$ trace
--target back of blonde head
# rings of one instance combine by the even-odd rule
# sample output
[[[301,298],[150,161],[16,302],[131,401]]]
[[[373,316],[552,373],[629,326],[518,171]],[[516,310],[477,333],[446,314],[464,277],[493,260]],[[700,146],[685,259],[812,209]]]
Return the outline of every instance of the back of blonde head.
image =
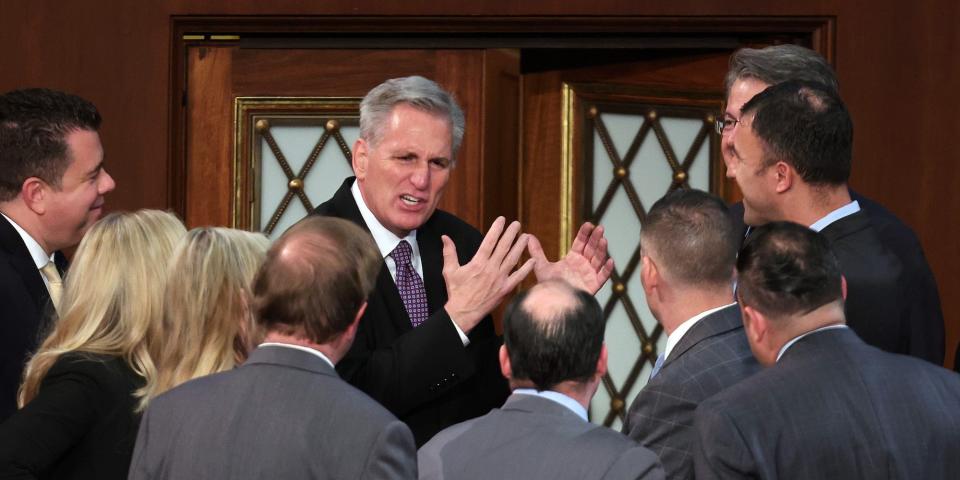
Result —
[[[162,301],[166,264],[178,240],[186,232],[183,225],[173,214],[155,210],[141,210],[136,212],[109,214],[92,226],[81,241],[65,280],[65,287],[60,308],[61,316],[27,366],[19,395],[19,403],[21,407],[34,398],[45,375],[60,356],[71,351],[122,357],[135,371],[149,382],[156,372],[148,344],[161,335]]]
[[[162,351],[154,351],[158,359],[156,380],[147,384],[144,404],[164,392],[191,379],[230,369],[245,359],[249,344],[256,337],[248,306],[251,282],[269,247],[269,240],[263,235],[234,229],[205,227],[191,230],[177,247],[167,273],[168,279],[164,301],[164,337]]]

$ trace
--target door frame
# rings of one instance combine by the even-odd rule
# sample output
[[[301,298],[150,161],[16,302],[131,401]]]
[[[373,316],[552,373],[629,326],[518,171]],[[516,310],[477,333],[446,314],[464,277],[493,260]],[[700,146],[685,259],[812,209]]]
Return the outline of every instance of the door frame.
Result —
[[[729,49],[771,39],[808,44],[835,67],[836,33],[836,18],[832,16],[753,16],[749,17],[705,16],[607,16],[590,17],[570,16],[412,16],[382,17],[360,16],[253,16],[171,16],[170,59],[168,182],[167,205],[182,217],[186,214],[187,132],[187,53],[189,48],[207,46],[247,46],[261,48],[422,48],[610,48],[613,41],[620,48],[654,48],[658,49],[701,48]]]

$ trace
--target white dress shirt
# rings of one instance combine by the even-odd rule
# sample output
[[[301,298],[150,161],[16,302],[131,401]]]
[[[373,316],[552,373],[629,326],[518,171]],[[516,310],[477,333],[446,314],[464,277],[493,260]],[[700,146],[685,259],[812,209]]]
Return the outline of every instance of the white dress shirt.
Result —
[[[44,250],[38,242],[25,230],[9,217],[0,212],[0,215],[10,223],[22,238],[29,252],[48,291],[50,287],[48,279],[39,271],[50,262],[54,262],[55,258],[55,252],[49,255]]]
[[[412,265],[422,280],[424,279],[421,258],[416,237],[416,230],[411,231],[402,239],[382,225],[365,203],[356,180],[351,187],[351,192],[363,219],[367,226],[377,246],[392,277],[396,283],[396,263],[390,254],[402,240],[406,240],[411,246],[411,261]],[[464,346],[469,345],[470,340],[458,325],[451,320]]]
[[[822,218],[812,224],[809,228],[815,231],[819,232],[831,224],[847,216],[851,215],[860,211],[860,207],[858,201],[854,200],[849,203],[832,211]]]

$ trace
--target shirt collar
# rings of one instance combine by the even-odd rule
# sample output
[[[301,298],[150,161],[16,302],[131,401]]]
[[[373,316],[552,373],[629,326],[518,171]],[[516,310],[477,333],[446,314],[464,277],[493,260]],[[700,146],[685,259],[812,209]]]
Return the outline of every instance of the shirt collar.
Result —
[[[844,328],[848,328],[848,326],[844,324],[839,324],[835,325],[830,325],[826,326],[807,332],[796,337],[791,340],[784,345],[780,350],[775,361],[779,362],[780,359],[787,350],[789,348],[798,341],[807,336],[815,333],[828,330]]]
[[[698,314],[679,325],[668,337],[664,351],[664,358],[666,361],[673,349],[680,341],[683,337],[694,325],[707,316],[730,306],[735,305],[735,302],[729,304],[717,307]]]
[[[841,219],[860,211],[860,207],[857,200],[854,200],[849,203],[834,210],[811,225],[809,228],[815,231],[819,232],[831,224]]]
[[[23,240],[32,258],[38,269],[42,268],[48,263],[54,261],[55,253],[48,255],[37,241],[25,230],[9,217],[1,212],[0,213],[14,228],[19,234]]]
[[[317,350],[303,346],[283,343],[271,342],[264,342],[259,345],[259,347],[269,346],[276,347],[280,347],[294,349],[306,352],[315,355],[323,360],[333,368],[335,367],[332,361],[321,352]]]
[[[351,188],[351,192],[361,214],[375,242],[383,257],[386,257],[394,250],[401,240],[407,240],[417,254],[416,230],[409,232],[407,236],[402,238],[397,236],[382,225],[373,213],[367,206],[364,201],[358,185],[358,181],[355,179]]]
[[[519,388],[512,391],[515,394],[530,395],[548,399],[562,405],[570,410],[585,421],[588,421],[587,410],[578,402],[572,398],[561,393],[549,390],[539,391],[529,388]]]

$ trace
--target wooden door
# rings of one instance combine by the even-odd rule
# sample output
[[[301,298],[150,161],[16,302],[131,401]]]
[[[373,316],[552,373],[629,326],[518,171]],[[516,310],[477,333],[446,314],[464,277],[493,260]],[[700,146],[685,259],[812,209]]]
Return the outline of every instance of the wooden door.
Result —
[[[337,99],[355,105],[366,92],[386,79],[410,75],[421,75],[432,79],[454,94],[466,114],[466,132],[455,169],[440,206],[479,228],[489,223],[500,212],[508,212],[512,218],[517,210],[516,188],[501,188],[516,183],[518,140],[518,58],[514,51],[492,49],[448,50],[280,49],[244,48],[238,44],[219,46],[204,45],[188,48],[186,52],[184,164],[184,216],[188,226],[213,224],[249,228],[253,226],[247,211],[254,202],[257,185],[247,146],[242,142],[244,121],[242,102],[260,98],[280,99],[292,111],[306,112],[311,106],[296,106],[300,99]],[[327,198],[313,198],[303,204],[316,205]],[[296,184],[291,177],[291,192]]]

